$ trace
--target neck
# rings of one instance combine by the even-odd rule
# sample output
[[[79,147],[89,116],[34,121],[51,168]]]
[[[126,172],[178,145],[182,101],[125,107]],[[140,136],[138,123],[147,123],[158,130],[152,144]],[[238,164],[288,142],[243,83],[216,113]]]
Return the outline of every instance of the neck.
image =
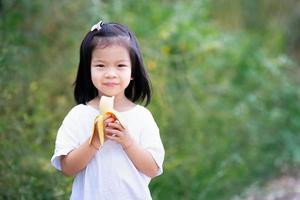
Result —
[[[134,107],[135,104],[132,102],[123,94],[124,95],[119,95],[115,96],[114,101],[114,108],[115,110],[120,112],[128,110]],[[100,95],[98,98],[97,96],[97,101],[99,102],[101,97]]]

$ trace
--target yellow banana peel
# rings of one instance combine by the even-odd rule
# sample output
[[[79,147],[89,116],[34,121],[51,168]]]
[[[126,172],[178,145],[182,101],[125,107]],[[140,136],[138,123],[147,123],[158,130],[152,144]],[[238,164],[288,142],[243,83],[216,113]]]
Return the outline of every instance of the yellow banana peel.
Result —
[[[99,107],[100,113],[102,114],[97,115],[94,121],[92,136],[90,137],[89,144],[91,145],[93,138],[98,134],[100,142],[100,146],[102,146],[104,143],[104,126],[103,121],[105,116],[109,115],[113,117],[115,121],[117,120],[123,128],[125,124],[123,120],[118,111],[114,110],[113,106],[114,102],[114,96],[112,97],[102,96],[100,100]]]

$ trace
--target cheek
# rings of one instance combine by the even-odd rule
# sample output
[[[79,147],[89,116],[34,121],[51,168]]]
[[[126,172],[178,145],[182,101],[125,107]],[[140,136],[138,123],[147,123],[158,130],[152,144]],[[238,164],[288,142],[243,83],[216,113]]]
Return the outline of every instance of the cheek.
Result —
[[[91,71],[91,79],[94,85],[95,85],[95,82],[96,84],[99,78],[99,72],[98,74],[96,70],[92,68]]]
[[[127,78],[125,78],[128,83],[133,79],[132,73],[130,70],[126,75],[125,77]]]

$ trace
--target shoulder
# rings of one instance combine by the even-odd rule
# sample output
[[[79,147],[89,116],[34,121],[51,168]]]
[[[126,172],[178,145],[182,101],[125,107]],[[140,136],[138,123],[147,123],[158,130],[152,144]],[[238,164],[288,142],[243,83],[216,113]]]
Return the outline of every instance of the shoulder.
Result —
[[[83,104],[79,104],[71,108],[71,109],[67,114],[64,120],[64,122],[71,121],[75,121],[80,120],[87,117],[89,115],[97,115],[96,110],[87,105]]]
[[[150,111],[150,110],[145,107],[141,105],[139,105],[137,104],[133,110],[135,113],[135,114],[139,115],[143,115],[145,118],[145,116],[148,117],[153,117],[151,112]]]
[[[156,127],[156,123],[154,118],[150,110],[147,108],[141,105],[136,105],[136,106],[133,110],[133,111],[132,115],[133,114],[135,115],[137,120],[142,124],[147,125],[145,126],[151,125],[155,125]]]
[[[83,112],[86,112],[88,108],[87,107],[87,106],[83,104],[79,104],[75,106],[68,112],[67,117],[70,116],[76,116]]]

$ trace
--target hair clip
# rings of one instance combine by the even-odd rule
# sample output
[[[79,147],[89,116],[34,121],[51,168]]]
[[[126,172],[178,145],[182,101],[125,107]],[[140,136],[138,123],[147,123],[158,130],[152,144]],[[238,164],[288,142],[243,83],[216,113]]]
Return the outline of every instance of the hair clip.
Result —
[[[104,22],[100,21],[98,23],[92,26],[91,31],[94,31],[96,28],[98,31],[101,30],[103,23]]]

